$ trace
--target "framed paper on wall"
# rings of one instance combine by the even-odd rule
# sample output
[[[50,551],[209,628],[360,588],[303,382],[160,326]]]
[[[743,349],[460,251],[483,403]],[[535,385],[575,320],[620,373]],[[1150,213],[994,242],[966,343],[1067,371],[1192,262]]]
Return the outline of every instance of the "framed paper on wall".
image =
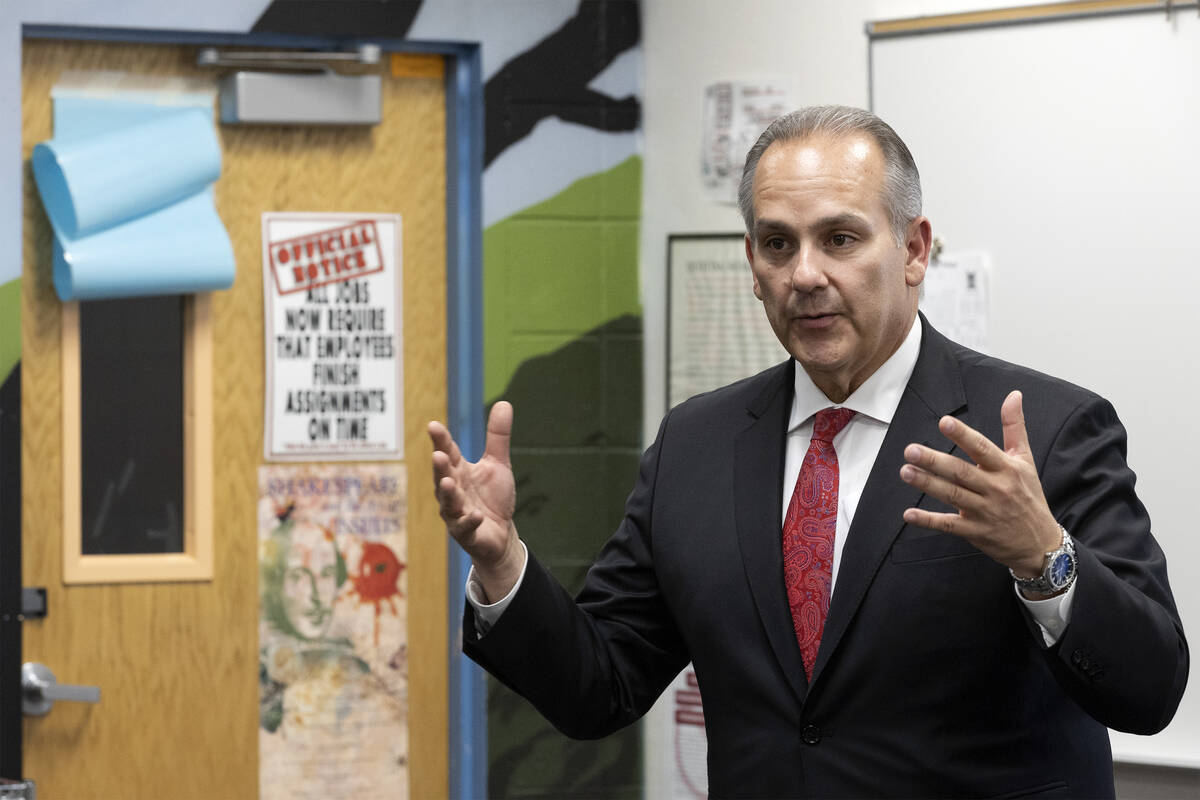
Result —
[[[780,362],[787,356],[766,319],[761,303],[755,296],[742,233],[718,233],[714,234],[673,234],[668,237],[668,277],[667,386],[668,408],[692,396],[749,376]]]

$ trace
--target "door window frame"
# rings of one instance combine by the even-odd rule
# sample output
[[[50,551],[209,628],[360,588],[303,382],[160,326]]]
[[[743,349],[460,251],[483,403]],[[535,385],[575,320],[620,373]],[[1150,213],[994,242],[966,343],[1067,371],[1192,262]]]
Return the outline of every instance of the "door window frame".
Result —
[[[213,398],[211,294],[205,292],[188,295],[183,304],[183,385],[177,388],[182,391],[183,441],[183,551],[173,553],[88,555],[83,552],[82,521],[82,418],[80,314],[79,302],[63,302],[61,320],[63,490],[62,494],[63,584],[145,583],[179,581],[207,581],[213,578]]]

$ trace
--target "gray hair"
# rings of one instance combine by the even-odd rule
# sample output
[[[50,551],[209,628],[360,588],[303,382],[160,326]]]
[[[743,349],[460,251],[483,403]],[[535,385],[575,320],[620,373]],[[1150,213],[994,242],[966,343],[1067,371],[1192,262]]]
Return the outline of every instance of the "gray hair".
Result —
[[[846,106],[813,106],[798,110],[777,119],[762,133],[747,155],[738,193],[738,202],[748,233],[752,233],[754,218],[752,190],[756,169],[763,154],[772,143],[802,140],[819,133],[842,136],[858,133],[869,134],[881,149],[885,164],[883,198],[896,241],[902,243],[909,222],[922,214],[922,194],[918,169],[908,147],[889,125],[871,112]]]

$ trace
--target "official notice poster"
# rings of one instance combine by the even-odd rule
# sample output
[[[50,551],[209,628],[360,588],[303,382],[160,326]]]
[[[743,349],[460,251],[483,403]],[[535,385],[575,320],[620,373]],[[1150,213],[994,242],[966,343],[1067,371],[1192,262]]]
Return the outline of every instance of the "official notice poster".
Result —
[[[261,800],[402,800],[408,796],[408,709],[406,567],[406,474],[402,464],[344,466],[267,465],[259,468],[258,536],[259,550],[259,749],[260,795]]]
[[[399,215],[264,213],[262,220],[266,369],[264,448],[266,460],[403,460],[403,388],[401,296],[401,221]]]

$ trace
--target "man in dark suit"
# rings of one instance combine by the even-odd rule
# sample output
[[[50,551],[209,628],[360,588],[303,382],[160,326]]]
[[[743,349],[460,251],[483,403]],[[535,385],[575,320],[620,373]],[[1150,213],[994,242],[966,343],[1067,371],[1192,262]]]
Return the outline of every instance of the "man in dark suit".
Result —
[[[1085,389],[960,347],[938,334],[916,310],[932,237],[912,156],[888,125],[857,108],[804,108],[772,124],[748,155],[741,196],[754,291],[792,360],[753,377],[687,401],[669,412],[645,457],[622,524],[598,557],[578,598],[571,599],[523,546],[512,522],[516,496],[507,452],[513,409],[498,402],[490,415],[485,456],[466,462],[443,425],[430,423],[436,491],[448,531],[473,559],[463,649],[571,736],[599,737],[637,719],[690,659],[703,694],[713,797],[1113,796],[1112,764],[1106,726],[1144,734],[1161,730],[1173,716],[1187,680],[1188,653],[1162,557],[1125,460],[1125,433],[1110,404]]]

